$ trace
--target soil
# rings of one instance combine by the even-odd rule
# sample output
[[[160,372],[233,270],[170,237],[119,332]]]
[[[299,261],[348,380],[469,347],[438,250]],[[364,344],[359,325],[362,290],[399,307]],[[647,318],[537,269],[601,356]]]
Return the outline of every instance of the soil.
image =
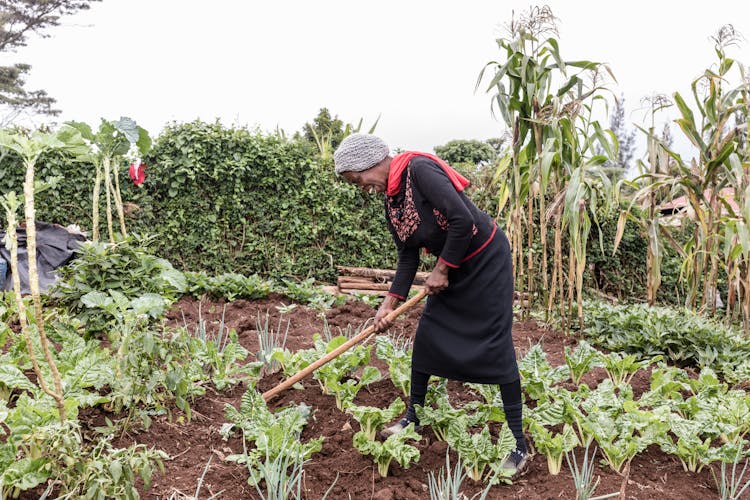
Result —
[[[304,467],[304,499],[321,499],[333,483],[328,499],[429,499],[427,480],[429,472],[438,473],[445,464],[446,444],[436,440],[429,428],[422,430],[423,439],[416,445],[422,455],[419,462],[406,470],[392,463],[388,477],[382,479],[370,458],[361,455],[352,445],[353,434],[358,428],[357,422],[338,409],[332,396],[323,395],[316,381],[309,377],[303,382],[304,390],[290,389],[268,404],[273,409],[303,401],[315,410],[302,435],[302,441],[324,435],[323,447]],[[228,404],[238,406],[246,387],[239,386],[221,393],[208,389],[206,394],[192,403],[192,419],[187,422],[177,418],[179,411],[175,411],[171,421],[166,417],[156,417],[148,431],[126,436],[117,442],[118,447],[140,442],[163,450],[172,457],[165,462],[165,473],[155,475],[150,489],[140,491],[143,499],[192,498],[202,474],[206,470],[199,498],[208,498],[218,493],[218,499],[260,498],[254,487],[247,483],[248,473],[243,467],[224,460],[227,455],[243,452],[240,438],[224,440],[218,432],[224,422],[224,407]],[[712,476],[706,468],[700,474],[686,473],[678,459],[651,447],[634,459],[627,479],[615,473],[598,460],[594,473],[601,479],[596,493],[600,495],[620,491],[624,481],[625,499],[671,498],[678,499],[702,499],[718,495]],[[270,314],[271,325],[277,325],[280,313],[278,306],[288,305],[290,301],[278,296],[272,296],[264,301],[200,302],[203,319],[218,324],[224,311],[225,324],[236,330],[240,341],[252,354],[258,350],[256,320]],[[559,476],[550,475],[544,455],[533,455],[526,472],[511,485],[496,485],[490,492],[487,499],[522,498],[534,499],[575,498],[575,490],[570,472],[564,463]],[[564,347],[577,345],[576,338],[545,327],[534,321],[517,321],[514,325],[514,339],[519,359],[536,343],[541,342],[550,362],[554,365],[564,364]],[[324,331],[324,319],[320,312],[299,305],[283,315],[283,324],[291,323],[285,347],[294,350],[311,347],[313,333]],[[326,321],[334,334],[358,327],[374,315],[374,309],[361,302],[349,302],[325,312]],[[387,377],[360,392],[354,403],[383,407],[400,395]],[[182,299],[168,318],[174,324],[183,325],[183,315],[189,326],[197,324],[199,300]],[[415,331],[421,312],[419,306],[396,322],[391,334],[409,336]],[[641,370],[632,381],[636,398],[649,387],[649,373]],[[449,392],[458,399],[469,400],[478,397],[461,384],[449,382]],[[278,373],[259,381],[258,388],[263,391],[270,389],[282,380]],[[586,375],[583,381],[593,387],[607,375],[601,369]],[[466,479],[463,490],[468,498],[482,490],[482,485]],[[94,412],[87,417],[89,426],[99,425],[104,416]],[[373,363],[386,375],[388,369],[373,355]],[[451,453],[452,464],[457,457]]]

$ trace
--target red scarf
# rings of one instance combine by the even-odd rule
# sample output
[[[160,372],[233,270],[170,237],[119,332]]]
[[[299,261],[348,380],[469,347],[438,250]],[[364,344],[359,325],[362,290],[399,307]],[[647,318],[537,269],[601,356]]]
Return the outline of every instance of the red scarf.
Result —
[[[408,165],[411,159],[417,156],[422,156],[430,159],[437,163],[446,173],[457,191],[460,192],[469,185],[469,181],[446,163],[446,162],[433,154],[409,151],[396,155],[391,161],[389,171],[386,193],[389,196],[395,196],[400,190],[401,178],[404,170]]]

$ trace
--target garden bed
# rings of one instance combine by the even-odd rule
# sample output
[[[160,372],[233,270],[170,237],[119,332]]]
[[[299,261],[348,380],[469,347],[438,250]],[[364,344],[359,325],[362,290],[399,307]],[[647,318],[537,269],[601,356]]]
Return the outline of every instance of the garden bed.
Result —
[[[427,480],[429,472],[437,473],[445,465],[446,443],[437,440],[429,427],[422,431],[422,440],[415,445],[421,453],[420,461],[406,470],[392,463],[388,477],[381,478],[371,458],[361,454],[352,446],[352,437],[359,427],[353,418],[336,407],[334,397],[322,393],[317,381],[310,377],[304,381],[304,390],[290,389],[268,404],[271,411],[289,404],[304,402],[314,410],[301,437],[303,441],[321,436],[325,437],[322,448],[305,466],[304,487],[306,498],[320,499],[335,481],[328,498],[429,499]],[[179,495],[192,496],[205,469],[200,498],[221,492],[218,498],[259,498],[254,486],[248,484],[248,472],[244,467],[224,460],[227,456],[243,452],[242,438],[223,439],[219,431],[226,420],[224,413],[225,405],[239,406],[245,387],[239,386],[221,393],[210,389],[192,405],[192,420],[186,421],[177,410],[170,421],[166,416],[155,417],[148,431],[122,437],[116,444],[120,447],[139,442],[164,450],[172,457],[165,462],[165,472],[155,476],[150,489],[142,492],[142,498],[184,498]],[[679,460],[652,446],[633,460],[625,489],[627,498],[703,498],[716,495],[716,488],[708,468],[697,474],[685,472]],[[253,353],[258,351],[256,321],[269,313],[271,323],[275,325],[287,301],[280,296],[254,301],[239,300],[229,303],[200,303],[203,320],[219,322],[223,313],[226,325],[236,330],[240,342]],[[510,485],[495,485],[487,498],[575,498],[575,490],[570,473],[565,464],[557,477],[549,474],[545,457],[535,454],[525,474]],[[564,363],[564,347],[577,345],[576,339],[543,327],[532,320],[514,324],[514,340],[519,359],[535,344],[541,342],[551,364],[556,366]],[[293,351],[312,347],[312,333],[323,332],[324,322],[319,311],[299,306],[283,314],[283,323],[290,322],[286,348]],[[326,322],[334,335],[359,326],[374,314],[374,310],[362,302],[351,302],[325,311]],[[354,404],[384,407],[401,394],[386,377],[360,391]],[[199,301],[183,298],[170,315],[170,323],[181,325],[184,317],[191,329],[197,322]],[[594,473],[602,478],[596,494],[619,492],[624,479],[603,463],[597,463]],[[396,335],[411,335],[415,330],[421,311],[421,305],[397,322],[391,332]],[[447,386],[451,397],[463,401],[481,398],[462,384],[452,382]],[[636,397],[649,388],[649,372],[641,369],[631,382]],[[82,424],[90,427],[102,425],[105,414],[98,409],[81,416]],[[595,369],[582,380],[593,388],[607,376],[602,369]],[[283,380],[278,372],[261,380],[257,387],[263,392]],[[466,479],[463,490],[469,496],[482,490],[483,485]],[[387,375],[387,366],[373,354],[371,362]]]

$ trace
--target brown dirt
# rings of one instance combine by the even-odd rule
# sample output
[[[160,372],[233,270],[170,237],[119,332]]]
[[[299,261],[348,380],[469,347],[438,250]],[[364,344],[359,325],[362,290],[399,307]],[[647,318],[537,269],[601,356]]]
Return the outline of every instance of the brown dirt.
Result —
[[[352,445],[352,437],[359,425],[336,407],[333,397],[323,395],[316,381],[309,378],[304,382],[304,390],[288,390],[270,404],[272,409],[303,401],[315,410],[302,436],[303,440],[325,435],[323,447],[305,466],[305,498],[318,500],[339,476],[328,499],[428,499],[427,478],[430,472],[438,472],[445,462],[446,444],[436,440],[429,428],[423,431],[423,438],[417,446],[421,453],[420,461],[407,470],[391,464],[389,477],[381,478],[369,457],[362,456]],[[209,390],[193,403],[193,419],[185,424],[162,417],[156,418],[148,431],[128,436],[117,444],[142,443],[165,450],[172,458],[165,462],[166,472],[156,476],[150,489],[142,492],[142,498],[164,499],[180,493],[191,497],[210,457],[211,462],[205,477],[200,497],[205,498],[220,492],[219,498],[258,498],[255,488],[247,483],[248,472],[240,466],[222,460],[229,454],[243,452],[240,439],[223,440],[218,431],[224,422],[224,405],[230,404],[238,406],[245,387],[237,387],[222,393]],[[633,460],[629,477],[625,486],[625,497],[631,499],[671,498],[678,499],[701,499],[718,495],[708,469],[696,474],[685,472],[677,459],[652,446]],[[575,498],[575,491],[570,473],[565,465],[558,476],[548,474],[545,456],[537,455],[532,458],[526,473],[512,484],[495,486],[487,498],[523,498],[534,499]],[[277,325],[282,297],[255,301],[240,300],[226,304],[225,323],[237,331],[240,342],[252,352],[257,352],[256,317],[269,311],[272,325]],[[565,346],[575,347],[576,339],[543,327],[532,320],[514,324],[514,337],[519,359],[536,343],[541,341],[552,365],[563,364]],[[319,312],[299,306],[283,316],[291,322],[287,347],[293,350],[311,347],[312,334],[323,330],[323,319]],[[352,302],[325,312],[325,316],[334,335],[351,325],[354,329],[374,315],[374,310],[361,302]],[[384,406],[400,395],[387,378],[360,392],[355,403]],[[624,478],[598,462],[594,473],[602,479],[596,493],[602,494],[620,491]],[[182,324],[182,312],[190,326],[197,321],[198,301],[182,299],[169,319],[175,324]],[[392,333],[409,335],[415,330],[422,307],[410,312],[395,325]],[[203,302],[201,315],[210,322],[219,322],[224,306],[223,302],[211,303]],[[636,397],[649,388],[649,373],[638,373],[632,382]],[[465,399],[472,397],[463,385],[451,381],[448,388],[452,395]],[[260,381],[259,389],[268,390],[281,380],[279,374]],[[469,497],[481,490],[481,485],[468,480],[464,484],[464,491]],[[583,380],[592,387],[606,375],[596,370]],[[374,363],[387,375],[387,371],[373,354]],[[91,426],[102,416],[91,415]]]

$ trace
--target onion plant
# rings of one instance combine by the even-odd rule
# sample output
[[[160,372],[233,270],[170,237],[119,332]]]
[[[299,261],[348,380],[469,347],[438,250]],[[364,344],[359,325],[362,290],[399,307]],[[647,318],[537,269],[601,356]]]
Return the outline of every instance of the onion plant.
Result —
[[[574,484],[576,491],[576,500],[596,500],[614,497],[619,495],[619,492],[596,496],[594,494],[601,478],[597,476],[595,481],[593,475],[597,450],[596,447],[590,457],[589,454],[589,445],[586,445],[582,462],[579,467],[574,451],[566,452],[565,457],[567,464],[573,478]]]
[[[271,327],[270,322],[270,313],[266,310],[265,321],[261,320],[261,316],[259,312],[256,319],[256,329],[258,337],[259,350],[257,355],[258,360],[262,362],[266,373],[273,373],[279,369],[279,363],[273,357],[274,352],[278,350],[284,350],[288,333],[290,328],[290,321],[287,321],[286,328],[282,330],[282,325],[283,315],[280,314],[276,328]]]
[[[745,460],[744,465],[741,470],[738,470],[739,465],[742,454],[742,449],[738,447],[734,460],[732,463],[731,470],[727,470],[727,463],[721,462],[720,473],[717,475],[711,467],[711,472],[718,489],[719,495],[722,500],[737,500],[741,498],[743,494],[750,486],[750,479],[744,480],[748,467],[748,460]]]
[[[484,500],[490,492],[491,485],[469,498],[461,491],[464,480],[468,477],[459,457],[455,466],[451,469],[450,453],[450,449],[446,449],[446,454],[445,467],[442,467],[438,473],[431,471],[428,476],[428,484],[430,500]]]

